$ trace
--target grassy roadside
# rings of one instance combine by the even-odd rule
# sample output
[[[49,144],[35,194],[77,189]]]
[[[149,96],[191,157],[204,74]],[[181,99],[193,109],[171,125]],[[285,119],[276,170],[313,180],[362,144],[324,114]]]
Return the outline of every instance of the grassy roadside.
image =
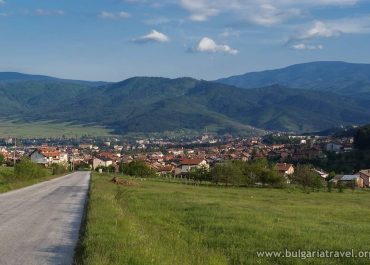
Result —
[[[0,194],[3,193],[18,189],[36,184],[42,182],[46,181],[65,175],[65,174],[56,175],[52,175],[51,172],[44,177],[33,179],[22,180],[12,181],[8,181],[7,178],[13,174],[13,168],[5,167],[0,167]]]
[[[309,194],[294,190],[200,187],[148,180],[136,182],[135,186],[116,186],[110,182],[111,176],[93,174],[90,197],[87,213],[85,234],[77,250],[76,263],[81,265],[148,264],[168,265],[241,264],[368,264],[368,259],[339,258],[335,259],[310,259],[258,258],[255,251],[282,250],[365,250],[369,246],[370,216],[370,192],[360,191],[339,193],[317,192]]]

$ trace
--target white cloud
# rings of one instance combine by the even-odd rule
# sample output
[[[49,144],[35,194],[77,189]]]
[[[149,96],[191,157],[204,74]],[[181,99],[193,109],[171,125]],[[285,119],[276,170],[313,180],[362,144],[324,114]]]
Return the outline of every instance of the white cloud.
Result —
[[[129,18],[131,15],[128,13],[124,11],[118,12],[113,13],[113,12],[102,11],[98,16],[99,18],[104,19],[112,20],[125,19]]]
[[[230,12],[239,16],[247,21],[260,25],[268,26],[278,24],[290,19],[298,17],[311,8],[319,6],[345,6],[357,4],[360,0],[299,0],[301,1],[293,0],[178,0],[181,7],[190,12],[189,18],[194,21],[205,21],[211,17]]]
[[[212,1],[210,2],[206,0],[181,0],[180,3],[183,8],[189,11],[190,11],[191,15],[190,14],[190,19],[194,21],[204,21],[208,19],[209,17],[217,15],[221,12],[220,7],[217,3],[217,0],[212,3]]]
[[[316,45],[300,43],[296,44],[295,44],[291,46],[293,49],[298,50],[322,50],[324,48],[323,45],[320,44]]]
[[[201,39],[197,45],[193,50],[194,51],[198,52],[215,53],[219,52],[224,53],[226,53],[234,55],[238,54],[238,50],[234,49],[227,45],[222,45],[218,44],[213,40],[207,37],[205,37]]]
[[[304,30],[293,39],[301,40],[317,38],[326,38],[337,37],[341,35],[342,31],[331,26],[321,21],[315,21],[313,25]]]
[[[36,9],[35,12],[36,15],[39,16],[61,16],[65,15],[65,12],[62,10],[50,10],[40,9]]]
[[[170,40],[168,36],[156,30],[152,30],[151,32],[146,35],[133,39],[133,42],[140,43],[158,42],[161,43],[167,42]]]

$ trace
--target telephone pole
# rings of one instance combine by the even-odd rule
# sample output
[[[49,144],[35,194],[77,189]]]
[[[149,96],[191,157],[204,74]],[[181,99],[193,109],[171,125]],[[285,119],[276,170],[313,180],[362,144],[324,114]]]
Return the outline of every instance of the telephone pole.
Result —
[[[14,168],[16,164],[16,146],[17,148],[16,143],[16,138],[14,138],[14,147],[13,160],[13,164]]]

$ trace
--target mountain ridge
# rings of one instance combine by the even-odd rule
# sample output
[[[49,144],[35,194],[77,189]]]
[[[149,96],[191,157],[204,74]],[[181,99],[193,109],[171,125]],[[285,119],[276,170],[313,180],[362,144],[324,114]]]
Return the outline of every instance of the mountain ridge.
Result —
[[[350,63],[338,61],[319,61],[293,65],[278,69],[255,72],[248,73],[215,80],[216,82],[248,89],[258,87],[262,87],[277,84],[293,88],[310,90],[329,91],[344,95],[348,95],[353,96],[357,94],[370,92],[370,64]]]
[[[83,125],[87,124],[103,126],[113,130],[118,134],[135,133],[146,133],[185,130],[202,131],[206,128],[217,133],[254,134],[263,133],[264,130],[272,131],[299,132],[322,131],[333,127],[366,124],[370,119],[370,111],[367,107],[370,101],[370,92],[360,92],[360,96],[353,95],[349,96],[336,90],[288,87],[280,84],[247,89],[225,84],[183,77],[173,79],[160,77],[134,77],[115,83],[93,84],[70,80],[64,81],[57,78],[39,76],[8,82],[1,82],[1,77],[9,81],[9,73],[7,79],[0,72],[0,120],[17,119],[25,122],[44,121],[66,122]],[[358,82],[366,81],[367,75],[355,75]],[[332,74],[338,70],[331,69]],[[333,84],[337,87],[334,79]]]

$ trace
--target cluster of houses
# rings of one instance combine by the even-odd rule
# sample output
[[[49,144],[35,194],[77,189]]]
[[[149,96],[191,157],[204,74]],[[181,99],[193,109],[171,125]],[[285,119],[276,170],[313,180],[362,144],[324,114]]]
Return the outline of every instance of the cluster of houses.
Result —
[[[143,161],[160,175],[185,175],[194,168],[209,168],[222,161],[235,160],[247,161],[265,157],[271,160],[277,161],[276,168],[282,175],[288,176],[294,174],[294,165],[290,162],[319,158],[323,158],[326,150],[337,153],[346,152],[352,150],[353,139],[349,138],[336,139],[334,140],[329,137],[302,137],[298,144],[264,144],[260,138],[230,138],[223,141],[202,137],[200,144],[192,142],[193,146],[176,142],[157,140],[139,140],[134,143],[126,144],[116,144],[108,140],[98,144],[82,142],[78,145],[53,145],[45,144],[38,147],[30,146],[12,150],[12,147],[0,146],[0,153],[10,162],[27,156],[36,163],[47,167],[53,164],[62,164],[76,169],[82,167],[94,170],[101,168],[109,168],[113,171],[118,171],[120,165],[137,160]],[[338,175],[332,181],[354,182],[359,187],[368,187],[370,182],[370,170],[365,169],[353,175]],[[328,173],[318,169],[314,171],[324,179],[328,177]],[[285,164],[284,161],[291,161]],[[208,143],[203,145],[204,141]]]

